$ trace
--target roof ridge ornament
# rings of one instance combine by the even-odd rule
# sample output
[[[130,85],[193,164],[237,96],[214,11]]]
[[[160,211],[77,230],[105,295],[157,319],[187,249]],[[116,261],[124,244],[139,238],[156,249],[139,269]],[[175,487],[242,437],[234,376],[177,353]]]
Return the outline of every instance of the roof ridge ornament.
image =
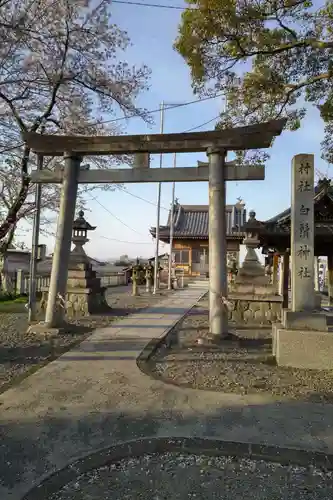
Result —
[[[331,180],[325,177],[319,179],[315,188],[315,193],[317,190],[317,193],[321,191],[324,191],[325,195],[328,191],[328,190],[331,186]]]

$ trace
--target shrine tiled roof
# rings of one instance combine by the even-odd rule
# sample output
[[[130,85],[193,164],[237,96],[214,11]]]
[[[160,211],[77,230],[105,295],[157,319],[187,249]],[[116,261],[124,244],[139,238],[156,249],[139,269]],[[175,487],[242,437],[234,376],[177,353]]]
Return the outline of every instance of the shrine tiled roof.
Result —
[[[176,205],[174,212],[174,238],[181,239],[208,239],[209,235],[209,220],[208,205]],[[238,210],[243,206],[231,205],[226,205],[227,238],[242,239],[244,238],[244,233],[240,232],[238,228],[232,228],[231,219],[233,208],[237,207]],[[171,212],[169,212],[167,225],[159,227],[159,232],[160,239],[169,238],[171,217]],[[154,238],[156,235],[156,228],[153,227],[149,230]],[[244,209],[244,222],[245,220],[246,212]]]
[[[330,211],[332,211],[332,220],[333,218],[333,187],[328,179],[323,179],[318,182],[315,188],[314,200],[315,204],[315,210],[317,205],[325,196],[332,206]],[[263,222],[267,228],[276,225],[290,225],[291,213],[291,206],[289,208],[269,219]]]

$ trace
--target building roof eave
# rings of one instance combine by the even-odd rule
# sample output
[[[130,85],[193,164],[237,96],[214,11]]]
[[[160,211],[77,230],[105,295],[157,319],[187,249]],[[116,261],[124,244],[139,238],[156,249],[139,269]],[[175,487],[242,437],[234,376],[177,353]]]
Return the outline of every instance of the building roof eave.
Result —
[[[263,222],[266,225],[285,223],[289,221],[291,217],[291,206],[280,213],[269,219]],[[333,187],[329,188],[327,188],[327,184],[323,182],[323,186],[314,194],[314,201],[315,203],[320,201],[324,196],[328,196],[333,203]]]

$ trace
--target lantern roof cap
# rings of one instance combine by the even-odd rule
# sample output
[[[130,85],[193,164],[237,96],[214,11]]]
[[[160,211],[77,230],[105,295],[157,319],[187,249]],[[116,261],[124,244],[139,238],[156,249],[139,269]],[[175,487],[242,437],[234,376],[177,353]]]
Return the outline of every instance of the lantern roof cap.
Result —
[[[81,230],[79,229],[88,231],[91,230],[95,230],[97,226],[91,226],[86,220],[84,217],[84,211],[82,210],[80,210],[78,214],[78,216],[74,221],[73,225],[73,229],[79,230]]]

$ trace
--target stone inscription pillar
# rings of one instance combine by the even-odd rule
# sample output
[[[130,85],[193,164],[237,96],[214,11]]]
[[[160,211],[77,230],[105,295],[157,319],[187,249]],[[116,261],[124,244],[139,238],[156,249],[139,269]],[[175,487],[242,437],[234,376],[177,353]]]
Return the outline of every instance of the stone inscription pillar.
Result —
[[[292,302],[291,307],[292,311],[312,311],[315,307],[314,278],[314,155],[310,154],[299,154],[294,157],[292,163],[292,192],[291,215],[291,240],[292,278],[291,282],[292,294]]]
[[[78,186],[78,176],[80,168],[81,158],[76,156],[72,153],[64,153],[65,164],[57,229],[55,246],[52,264],[52,269],[49,289],[45,319],[45,325],[53,329],[61,325],[64,318],[64,309],[57,305],[60,297],[65,298],[67,285],[68,269],[71,249],[72,229],[75,214],[75,210]]]
[[[226,198],[224,172],[225,152],[211,149],[206,152],[209,158],[209,318],[210,334],[217,339],[226,337],[228,333],[228,315],[227,308],[223,301],[227,299],[228,288],[227,277],[227,261],[226,222],[225,208]]]

